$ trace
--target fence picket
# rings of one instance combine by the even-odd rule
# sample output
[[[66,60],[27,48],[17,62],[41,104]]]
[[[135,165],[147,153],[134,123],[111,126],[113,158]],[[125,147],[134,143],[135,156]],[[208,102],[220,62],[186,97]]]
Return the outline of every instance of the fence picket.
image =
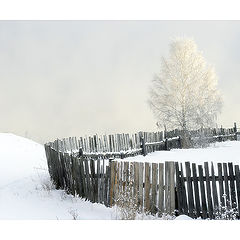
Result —
[[[139,208],[140,212],[143,210],[143,173],[144,167],[143,163],[139,163],[139,196],[138,200],[139,204]]]
[[[222,164],[220,163],[216,164],[218,165],[218,174],[219,190],[219,198],[221,206],[223,206],[224,208],[225,204],[224,194],[223,181],[222,166]]]
[[[229,172],[230,182],[231,198],[231,200],[232,208],[236,208],[236,193],[234,181],[233,163],[228,163]]]
[[[217,211],[218,211],[218,207],[219,205],[217,192],[216,181],[215,176],[213,163],[211,163],[211,167],[212,183],[212,188],[213,198],[213,202],[214,210]]]
[[[197,175],[196,164],[194,163],[192,163],[192,169],[193,177],[194,193],[195,200],[196,212],[196,217],[200,217],[201,216],[200,213],[200,202],[199,189]]]
[[[145,212],[149,212],[150,210],[150,195],[149,197],[150,193],[150,168],[149,163],[146,162],[145,165],[145,174],[144,191],[144,195],[145,197],[144,202]]]
[[[238,219],[240,216],[240,175],[239,166],[237,165],[235,165],[235,169],[236,183],[237,195],[237,199],[238,201],[237,200],[238,214]]]
[[[164,212],[164,165],[163,163],[159,163],[159,186],[158,193],[159,191],[158,200],[158,208],[159,216],[163,216],[162,215]]]
[[[134,191],[135,203],[137,206],[138,208],[139,202],[138,204],[139,194],[139,163],[135,162],[134,163]]]
[[[229,188],[228,177],[227,164],[225,163],[223,163],[224,177],[224,183],[225,191],[226,201],[226,205],[229,209],[230,205],[230,195],[229,191],[230,193]]]
[[[202,212],[202,218],[205,219],[207,218],[207,206],[206,199],[205,188],[203,176],[203,169],[202,165],[198,165],[199,175],[200,188],[201,192],[201,196]]]
[[[177,206],[178,214],[180,215],[184,213],[184,209],[182,196],[183,192],[182,194],[181,176],[179,168],[179,166],[178,162],[175,163],[176,177],[176,184],[177,200]]]
[[[188,215],[189,213],[187,201],[186,187],[185,186],[184,176],[182,163],[180,164],[181,168],[181,179],[182,191],[182,195],[184,210],[184,214]]]
[[[194,205],[193,190],[191,176],[190,162],[185,162],[186,172],[187,186],[188,192],[187,190],[188,194],[188,200],[189,212],[189,216],[193,218],[195,217],[194,214]]]
[[[208,206],[209,218],[212,219],[213,219],[214,215],[213,214],[213,207],[212,200],[211,189],[210,184],[209,171],[208,162],[204,162],[205,174],[206,178],[206,182],[207,198]]]
[[[157,199],[157,184],[158,172],[158,168],[157,163],[152,163],[152,186],[151,203],[151,211],[154,215],[157,211],[157,205],[156,207]]]

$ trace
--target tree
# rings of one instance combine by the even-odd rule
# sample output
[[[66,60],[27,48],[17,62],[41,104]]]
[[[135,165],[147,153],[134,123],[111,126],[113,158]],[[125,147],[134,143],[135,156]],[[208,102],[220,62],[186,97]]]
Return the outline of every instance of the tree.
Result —
[[[216,121],[217,116],[221,109],[222,105],[222,99],[217,87],[217,79],[214,68],[208,65],[193,40],[186,38],[177,38],[170,43],[170,53],[168,58],[162,58],[160,73],[154,77],[150,90],[149,104],[156,118],[162,125],[166,125],[168,129],[181,128],[185,134],[189,130],[213,126]]]

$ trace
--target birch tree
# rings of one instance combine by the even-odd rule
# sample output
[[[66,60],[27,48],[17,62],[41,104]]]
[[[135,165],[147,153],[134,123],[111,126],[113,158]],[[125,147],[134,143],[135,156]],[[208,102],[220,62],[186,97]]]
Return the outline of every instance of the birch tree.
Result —
[[[196,44],[192,39],[184,38],[177,38],[171,42],[169,56],[168,58],[162,58],[160,72],[154,78],[150,90],[149,104],[158,122],[167,126],[168,129],[181,128],[185,133],[188,130],[213,126],[215,124],[217,116],[220,112],[222,105],[222,99],[217,87],[217,77],[214,68],[207,63],[202,54],[198,49]]]

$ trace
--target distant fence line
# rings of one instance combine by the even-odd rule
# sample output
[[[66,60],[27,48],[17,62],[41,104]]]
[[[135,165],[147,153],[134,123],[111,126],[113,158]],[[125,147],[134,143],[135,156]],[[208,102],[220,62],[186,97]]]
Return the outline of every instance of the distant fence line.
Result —
[[[218,219],[222,216],[231,213],[230,219],[234,214],[238,219],[240,216],[240,176],[239,165],[233,165],[233,163],[223,163],[211,164],[209,169],[209,163],[205,161],[204,165],[186,162],[184,164],[176,162],[146,163],[138,162],[116,161],[100,156],[94,159],[86,156],[77,157],[65,153],[57,152],[48,145],[45,145],[46,153],[50,175],[57,189],[64,189],[69,193],[89,200],[93,202],[101,203],[108,207],[110,207],[116,204],[119,194],[126,189],[126,186],[131,186],[130,191],[132,198],[136,203],[139,212],[146,212],[154,215],[163,216],[163,214],[174,215],[178,215],[185,214],[193,218],[214,219]],[[132,177],[133,180],[132,185],[129,185]],[[217,172],[215,168],[217,166]]]
[[[58,139],[53,142],[48,143],[55,151],[71,153],[77,155],[77,154],[94,157],[98,157],[99,155],[106,155],[113,158],[124,158],[141,154],[144,155],[155,151],[168,150],[175,148],[182,148],[182,131],[177,129],[172,131],[150,132],[140,132],[133,134],[99,135],[95,135],[87,137],[82,137],[78,138],[74,137],[65,138],[61,140]],[[231,140],[237,140],[237,130],[236,123],[234,123],[234,128],[223,128],[201,129],[194,131],[189,131],[190,141],[193,147],[200,144],[203,141],[213,142]]]

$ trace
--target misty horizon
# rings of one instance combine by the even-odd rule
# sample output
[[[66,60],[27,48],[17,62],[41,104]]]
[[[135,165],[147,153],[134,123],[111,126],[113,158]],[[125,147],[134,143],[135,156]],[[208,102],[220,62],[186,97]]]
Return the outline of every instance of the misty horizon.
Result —
[[[239,57],[238,44],[240,36],[240,21],[0,21],[0,57],[1,67],[0,74],[1,90],[0,99],[1,117],[0,132],[8,132],[27,137],[41,143],[47,142],[59,138],[97,134],[132,133],[140,131],[157,131],[156,121],[147,103],[149,86],[155,74],[159,72],[161,57],[168,57],[169,43],[172,38],[180,36],[192,37],[208,63],[214,66],[219,79],[218,87],[223,96],[223,109],[216,122],[226,128],[233,127],[233,122],[240,123],[239,115],[236,111],[238,104],[237,100],[238,95]]]

